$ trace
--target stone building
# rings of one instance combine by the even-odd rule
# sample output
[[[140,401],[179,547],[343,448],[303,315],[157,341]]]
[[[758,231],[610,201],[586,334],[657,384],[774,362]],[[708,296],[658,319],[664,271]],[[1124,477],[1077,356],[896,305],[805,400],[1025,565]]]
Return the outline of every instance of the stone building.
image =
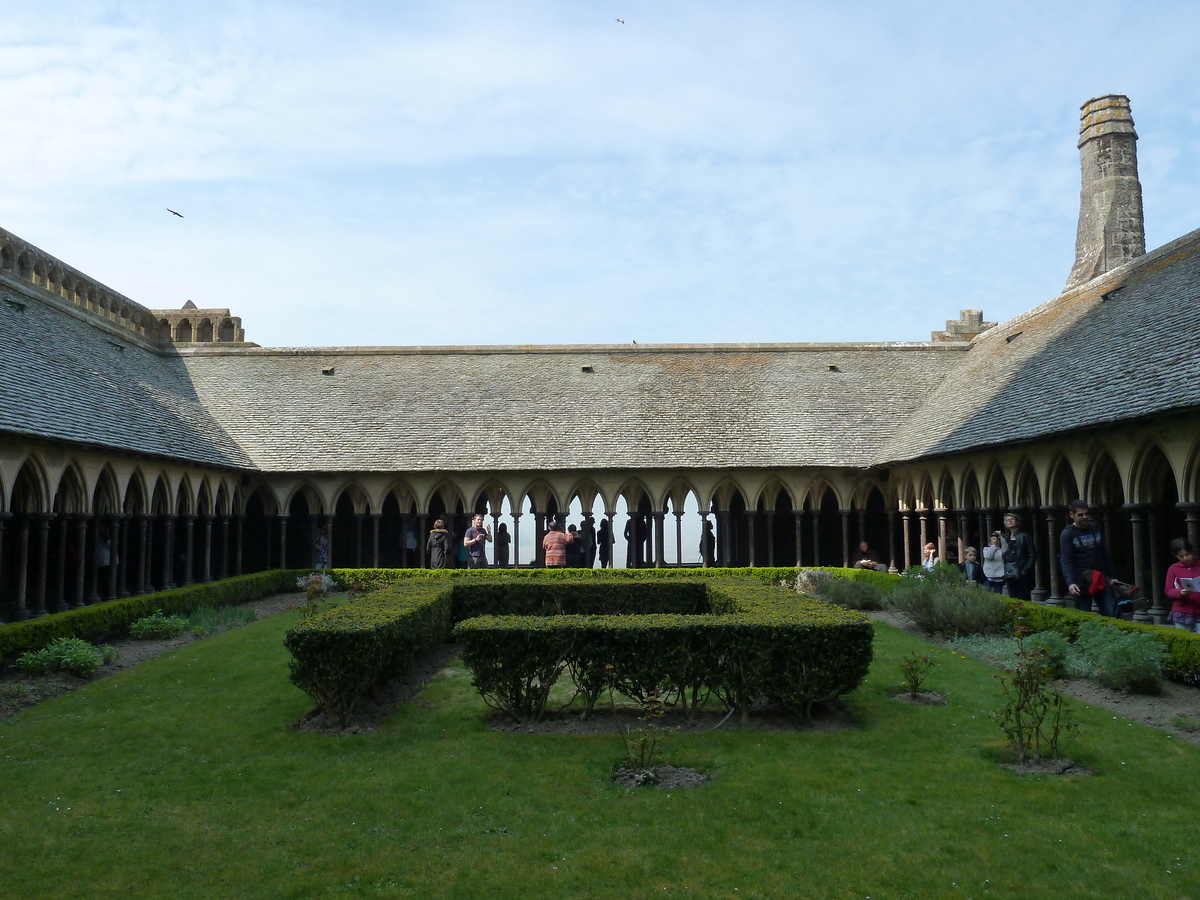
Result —
[[[149,310],[0,229],[0,615],[13,620],[168,586],[270,567],[311,565],[315,529],[330,529],[333,565],[422,566],[422,536],[437,515],[461,518],[476,510],[511,521],[518,561],[535,564],[546,519],[575,506],[633,528],[632,564],[660,566],[682,561],[682,520],[688,508],[716,525],[716,551],[703,565],[844,565],[859,539],[867,539],[897,570],[915,562],[926,539],[952,560],[998,525],[1004,510],[1020,510],[1041,548],[1035,597],[1058,604],[1065,590],[1052,552],[1069,500],[1082,495],[1098,510],[1123,576],[1154,588],[1156,618],[1166,614],[1160,593],[1170,537],[1185,534],[1200,542],[1200,366],[1188,362],[1190,336],[1200,332],[1200,230],[1145,254],[1132,118],[1126,97],[1106,96],[1083,106],[1080,143],[1083,180],[1076,260],[1064,294],[998,326],[969,309],[924,343],[611,346],[268,348],[245,342],[240,321],[226,309]]]

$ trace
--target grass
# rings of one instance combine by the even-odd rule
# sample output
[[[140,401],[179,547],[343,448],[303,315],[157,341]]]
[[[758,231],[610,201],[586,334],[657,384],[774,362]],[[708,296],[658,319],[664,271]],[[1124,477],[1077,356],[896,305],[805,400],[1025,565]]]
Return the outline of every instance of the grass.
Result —
[[[1002,734],[987,716],[1001,701],[993,670],[975,660],[943,652],[925,687],[949,698],[945,707],[896,704],[901,658],[928,645],[883,625],[877,626],[876,661],[867,682],[848,699],[860,727],[836,732],[721,731],[673,736],[667,761],[714,770],[717,780],[693,791],[624,790],[608,780],[623,751],[618,737],[492,733],[465,671],[454,665],[371,735],[331,737],[291,729],[312,704],[288,683],[282,635],[298,614],[288,612],[180,649],[0,721],[0,871],[0,896],[233,898],[404,897],[923,897],[1200,897],[1200,864],[1190,852],[1200,801],[1184,790],[1200,761],[1198,749],[1105,712],[1079,707],[1084,729],[1070,754],[1098,774],[1090,778],[1019,777],[997,765],[1004,757]]]

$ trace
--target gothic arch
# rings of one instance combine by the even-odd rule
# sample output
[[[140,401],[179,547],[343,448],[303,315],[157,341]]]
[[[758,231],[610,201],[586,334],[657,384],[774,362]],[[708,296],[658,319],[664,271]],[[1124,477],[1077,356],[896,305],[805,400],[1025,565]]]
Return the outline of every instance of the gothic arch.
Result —
[[[371,505],[367,492],[357,481],[350,479],[342,484],[333,494],[332,507],[336,510],[345,496],[353,506],[353,513],[361,515],[371,511]]]
[[[209,515],[213,512],[213,507],[210,490],[207,479],[203,479],[200,484],[197,495],[196,508],[197,515],[205,516]]]
[[[326,515],[321,495],[317,488],[308,481],[303,481],[297,485],[289,492],[281,506],[290,515],[291,507],[299,496],[303,496],[309,515]]]
[[[761,505],[765,509],[777,509],[778,496],[781,492],[786,495],[792,509],[796,509],[796,498],[790,487],[773,474],[763,485],[758,492],[755,501],[755,508]]]
[[[1041,505],[1041,492],[1038,479],[1028,458],[1023,458],[1017,468],[1011,500],[1011,506],[1035,508]]]
[[[1069,461],[1063,453],[1056,453],[1048,470],[1046,487],[1044,497],[1047,505],[1064,506],[1074,499],[1081,497],[1079,482]]]
[[[192,489],[190,479],[185,475],[180,481],[179,485],[176,491],[176,507],[175,511],[177,515],[191,515],[194,511],[194,493]]]
[[[49,512],[51,502],[48,492],[48,479],[40,460],[31,454],[22,464],[14,480],[11,497],[12,512]]]
[[[96,515],[111,515],[120,511],[122,506],[115,476],[110,465],[105,464],[96,483],[92,498],[92,512]]]
[[[806,491],[802,502],[814,509],[820,509],[827,494],[832,495],[839,509],[846,507],[842,497],[835,487],[825,477],[817,477],[811,482]]]
[[[986,481],[986,505],[991,508],[1004,509],[1008,508],[1010,504],[1010,497],[1007,479],[1002,468],[997,462],[992,462]]]
[[[126,486],[122,508],[125,513],[132,515],[145,514],[148,510],[147,494],[143,475],[140,469],[135,469]]]
[[[53,511],[61,515],[74,515],[87,513],[89,506],[87,499],[84,479],[76,461],[71,461],[61,473],[56,490],[52,507]]]
[[[486,504],[488,512],[493,515],[500,515],[506,499],[512,509],[513,502],[507,489],[496,479],[489,479],[476,493],[471,509],[480,513]]]
[[[223,480],[218,486],[214,506],[214,513],[219,516],[225,516],[229,515],[231,506],[227,486]]]
[[[1130,472],[1130,503],[1150,503],[1156,500],[1156,486],[1164,481],[1168,475],[1177,487],[1181,482],[1170,461],[1169,457],[1160,443],[1153,437],[1147,437],[1137,451]]]
[[[381,500],[380,509],[381,513],[390,496],[395,501],[398,511],[403,514],[409,514],[417,510],[417,502],[415,494],[408,484],[401,480],[397,480],[388,485]]]
[[[459,487],[447,479],[442,479],[429,492],[425,499],[424,510],[428,515],[433,509],[433,501],[435,497],[440,498],[445,510],[452,514],[459,506],[465,511],[467,507],[466,501]]]
[[[599,500],[603,506],[607,507],[607,499],[602,491],[590,477],[584,477],[577,481],[565,494],[568,508],[577,497],[584,512],[591,510],[594,514],[596,501]]]

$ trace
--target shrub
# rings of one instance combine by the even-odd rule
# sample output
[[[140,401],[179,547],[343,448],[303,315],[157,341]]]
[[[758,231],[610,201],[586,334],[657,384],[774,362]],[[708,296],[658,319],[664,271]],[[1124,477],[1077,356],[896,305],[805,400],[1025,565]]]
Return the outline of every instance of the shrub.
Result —
[[[39,676],[49,674],[54,671],[54,659],[48,649],[26,651],[17,659],[16,665],[18,669],[28,675]]]
[[[1077,645],[1093,667],[1093,675],[1101,683],[1111,688],[1132,693],[1157,694],[1162,691],[1163,666],[1166,648],[1154,635],[1127,633],[1094,619],[1080,624]]]
[[[1030,636],[1027,641],[1029,645],[1040,650],[1046,663],[1054,676],[1060,677],[1066,673],[1066,665],[1071,645],[1064,635],[1053,631],[1037,632]]]
[[[904,657],[900,665],[902,676],[902,685],[914,701],[918,698],[921,686],[937,663],[929,655],[918,655],[915,650]]]
[[[889,595],[889,601],[896,610],[910,619],[922,630],[929,634],[940,634],[951,638],[971,634],[992,634],[1004,630],[1008,623],[1008,608],[1003,597],[974,583],[967,583],[963,574],[954,566],[940,564],[929,572],[918,566],[910,568]]]
[[[879,610],[884,608],[884,593],[871,582],[834,577],[825,581],[818,589],[817,595],[820,599],[833,604],[855,610]]]
[[[106,653],[86,641],[75,638],[55,638],[47,647],[40,650],[26,652],[18,658],[17,665],[20,670],[30,675],[44,675],[61,671],[83,678],[91,676],[115,650],[109,646]]]
[[[1080,724],[1070,719],[1070,708],[1062,695],[1049,689],[1048,683],[1053,674],[1042,646],[1031,645],[1018,638],[1017,663],[999,677],[1007,701],[992,717],[1007,735],[1011,747],[1019,762],[1027,758],[1058,757],[1067,744],[1077,736]]]
[[[136,620],[130,627],[130,637],[136,640],[164,640],[176,637],[187,627],[187,621],[183,618],[176,616],[165,616],[160,609],[152,615]]]

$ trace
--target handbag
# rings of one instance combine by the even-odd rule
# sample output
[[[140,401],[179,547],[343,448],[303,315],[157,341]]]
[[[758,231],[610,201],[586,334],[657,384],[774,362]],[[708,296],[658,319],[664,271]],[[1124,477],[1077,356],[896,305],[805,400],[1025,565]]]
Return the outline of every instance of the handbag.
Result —
[[[1020,576],[1020,571],[1016,562],[1012,562],[1006,561],[1004,565],[1004,577],[1008,580],[1017,580]]]

